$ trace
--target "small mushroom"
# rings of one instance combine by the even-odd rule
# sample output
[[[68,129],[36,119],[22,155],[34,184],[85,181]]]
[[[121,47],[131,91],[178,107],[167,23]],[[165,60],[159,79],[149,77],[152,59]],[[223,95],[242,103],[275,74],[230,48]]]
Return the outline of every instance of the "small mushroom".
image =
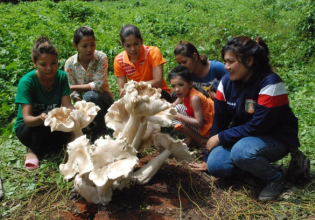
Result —
[[[154,146],[159,149],[167,149],[171,151],[171,155],[179,161],[181,161],[185,160],[189,162],[192,162],[195,158],[195,152],[190,152],[189,149],[186,144],[183,143],[182,140],[176,140],[173,138],[168,134],[162,133],[158,133],[154,141]]]
[[[72,110],[65,107],[59,107],[61,108],[56,108],[48,112],[47,116],[44,123],[45,126],[49,126],[51,127],[51,131],[59,131],[70,132],[73,130],[74,124],[75,122],[69,117]]]
[[[55,130],[66,132],[72,132],[73,136],[72,140],[83,135],[82,129],[89,125],[92,122],[100,108],[93,103],[83,100],[75,103],[75,110],[68,109],[64,107],[56,108],[50,111],[47,116],[44,122],[45,126],[50,126],[52,131],[57,131]]]
[[[159,148],[164,150],[160,154],[150,161],[150,162],[134,173],[133,173],[131,178],[132,182],[136,182],[138,184],[144,184],[148,183],[160,168],[166,159],[172,155],[178,160],[186,160],[192,162],[195,158],[195,153],[189,151],[187,145],[180,140],[176,140],[167,134],[157,133],[155,139],[154,143],[155,147]]]

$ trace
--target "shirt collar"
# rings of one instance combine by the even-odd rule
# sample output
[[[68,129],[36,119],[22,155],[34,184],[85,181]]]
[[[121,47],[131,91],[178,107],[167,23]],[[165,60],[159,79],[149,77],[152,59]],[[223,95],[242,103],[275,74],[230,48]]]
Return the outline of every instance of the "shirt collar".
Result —
[[[90,60],[89,65],[94,62],[98,60],[98,58],[96,54],[97,54],[97,51],[95,50],[93,58]],[[78,58],[79,54],[77,53],[74,58],[73,63],[75,65],[76,65],[80,62],[78,62]]]
[[[142,47],[140,52],[140,56],[137,62],[145,60],[146,57],[145,52],[145,45],[142,44]],[[124,62],[129,64],[133,64],[132,63],[130,60],[126,51],[124,51]]]

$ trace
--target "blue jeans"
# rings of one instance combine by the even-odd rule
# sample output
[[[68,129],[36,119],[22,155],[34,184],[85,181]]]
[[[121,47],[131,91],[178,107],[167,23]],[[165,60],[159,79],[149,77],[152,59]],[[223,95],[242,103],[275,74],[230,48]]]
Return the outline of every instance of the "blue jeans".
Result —
[[[269,136],[264,136],[262,137],[247,137],[243,138],[234,144],[234,146],[228,148],[223,146],[218,146],[211,151],[207,159],[207,167],[210,174],[219,178],[226,178],[232,176],[234,170],[237,168],[247,171],[253,175],[262,179],[267,182],[281,178],[282,174],[278,171],[272,167],[270,163],[277,161],[284,157],[290,152],[290,148],[282,142],[275,139]]]

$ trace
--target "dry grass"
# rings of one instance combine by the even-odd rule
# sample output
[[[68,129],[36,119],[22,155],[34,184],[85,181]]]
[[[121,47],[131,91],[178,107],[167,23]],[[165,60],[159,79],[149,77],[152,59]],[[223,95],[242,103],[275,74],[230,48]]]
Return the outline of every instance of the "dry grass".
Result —
[[[222,181],[203,173],[191,172],[185,164],[181,164],[173,165],[165,164],[163,170],[171,173],[174,182],[176,180],[176,191],[178,202],[178,211],[166,214],[171,219],[188,219],[187,216],[194,216],[199,219],[311,219],[315,217],[315,197],[314,193],[315,187],[315,181],[314,179],[304,187],[294,187],[287,191],[276,201],[264,202],[260,202],[255,199],[255,195],[258,189],[245,186],[239,183],[234,183]],[[60,189],[56,185],[52,184],[36,189],[29,197],[29,199],[8,201],[4,201],[3,205],[10,207],[11,211],[6,217],[7,220],[32,219],[65,219],[62,217],[66,211],[75,212],[69,203],[75,199],[70,199],[71,194],[67,188]],[[156,178],[162,178],[158,172]],[[188,198],[189,202],[185,202]],[[170,188],[173,186],[166,186]]]

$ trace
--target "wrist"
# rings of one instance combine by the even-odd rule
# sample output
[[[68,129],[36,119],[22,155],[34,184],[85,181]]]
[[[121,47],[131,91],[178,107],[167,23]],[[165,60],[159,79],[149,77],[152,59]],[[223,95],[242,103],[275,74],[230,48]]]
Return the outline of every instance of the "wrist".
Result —
[[[46,114],[43,113],[40,115],[40,119],[44,122],[46,117]]]
[[[91,90],[94,90],[95,88],[95,83],[93,82],[91,82],[89,83]]]

